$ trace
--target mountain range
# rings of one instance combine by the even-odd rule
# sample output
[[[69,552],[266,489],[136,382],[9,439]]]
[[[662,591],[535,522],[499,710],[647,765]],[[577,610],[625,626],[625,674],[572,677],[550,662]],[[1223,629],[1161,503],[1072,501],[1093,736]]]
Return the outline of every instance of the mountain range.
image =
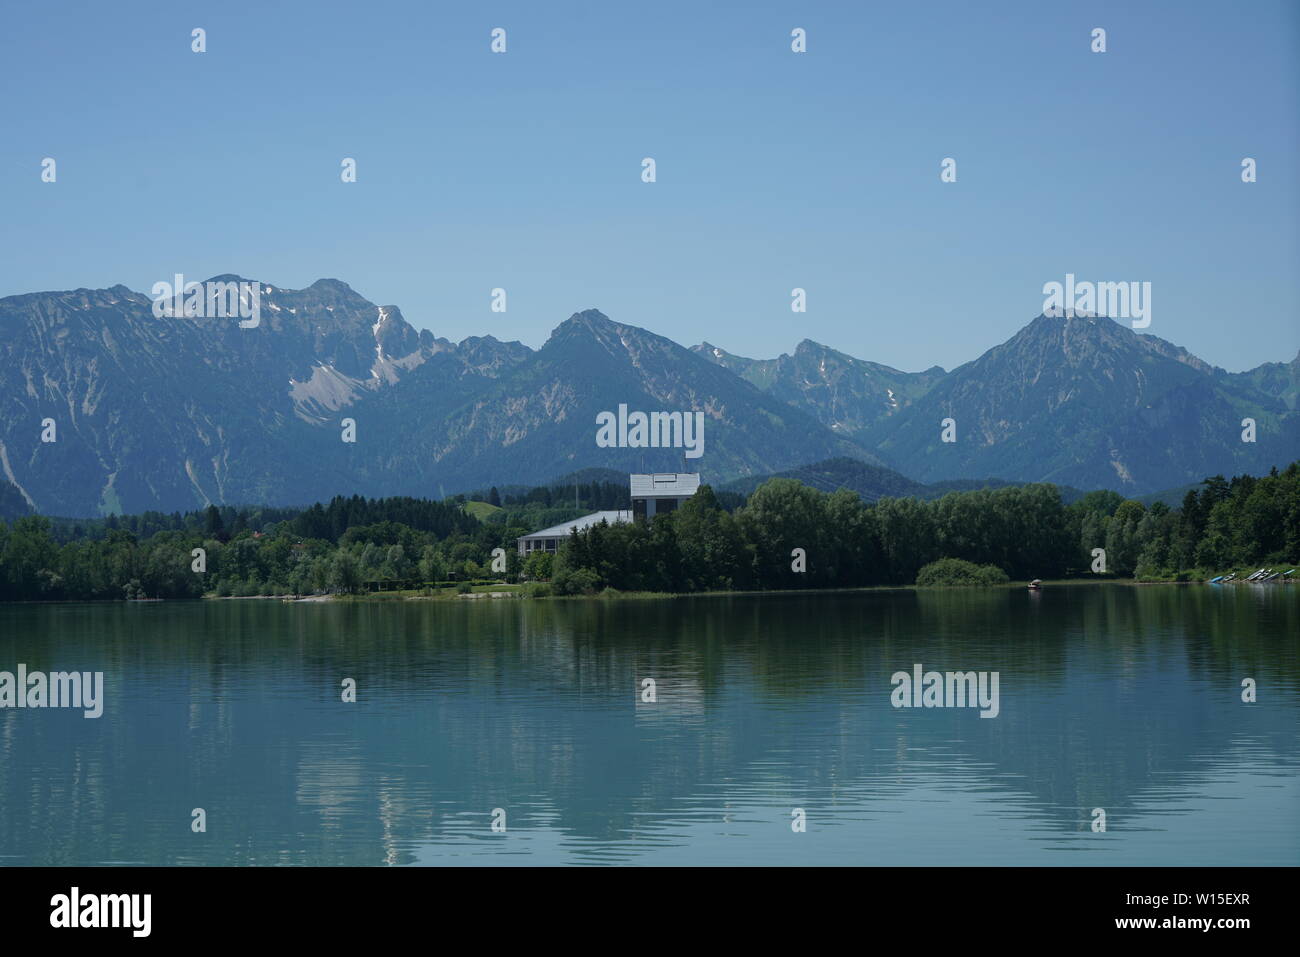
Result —
[[[397,306],[373,304],[339,280],[323,279],[300,291],[260,283],[260,323],[243,329],[234,320],[155,316],[150,297],[121,286],[0,298],[0,501],[21,501],[40,512],[73,516],[193,508],[212,503],[302,504],[339,494],[436,496],[494,484],[540,485],[557,474],[588,468],[701,472],[715,485],[844,458],[927,485],[962,480],[1047,481],[1138,495],[1196,481],[1205,475],[1263,471],[1300,456],[1300,357],[1240,373],[1226,372],[1153,335],[1140,335],[1112,320],[1038,317],[1007,341],[949,373],[938,367],[910,374],[806,340],[776,359],[746,359],[705,342],[690,348],[587,309],[558,324],[540,350],[482,335],[456,343],[410,326]],[[595,417],[622,404],[631,410],[704,413],[704,456],[686,459],[681,449],[599,447]],[[1256,443],[1241,441],[1243,417],[1256,420]],[[941,420],[954,419],[956,442],[941,441]],[[344,419],[352,419],[355,441],[345,441]]]

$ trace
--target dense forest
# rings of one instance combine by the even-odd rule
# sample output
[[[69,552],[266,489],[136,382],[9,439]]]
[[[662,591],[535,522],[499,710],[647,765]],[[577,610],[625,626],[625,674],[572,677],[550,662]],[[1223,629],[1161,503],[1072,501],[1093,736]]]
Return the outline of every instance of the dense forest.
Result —
[[[606,505],[615,491],[597,483],[577,488],[578,503],[560,505],[576,488],[516,496],[482,519],[470,514],[461,495],[447,500],[341,498],[302,509],[241,509],[211,506],[204,511],[71,521],[29,515],[0,526],[0,600],[84,600],[355,593],[385,582],[412,584],[531,579],[533,594],[593,593],[603,590],[673,592],[913,584],[923,568],[945,558],[986,567],[986,580],[1043,578],[1094,575],[1095,549],[1104,549],[1107,577],[1186,581],[1249,565],[1294,565],[1300,558],[1300,461],[1263,477],[1208,478],[1175,509],[1158,502],[1149,506],[1108,491],[1091,492],[1066,506],[1056,486],[1041,484],[950,493],[934,501],[887,497],[869,505],[847,489],[827,493],[786,478],[770,479],[747,497],[719,499],[707,485],[680,508],[649,523],[601,524],[571,538],[555,555],[535,554],[521,565],[513,545],[518,536]],[[491,572],[491,551],[500,546],[508,557],[505,574]]]
[[[1300,462],[1278,474],[1208,479],[1175,510],[1159,502],[1149,507],[1109,491],[1092,492],[1066,506],[1057,487],[1045,484],[951,493],[933,501],[889,497],[867,506],[851,491],[821,492],[790,479],[773,479],[756,489],[744,507],[728,514],[705,488],[663,523],[598,526],[573,538],[554,560],[550,578],[559,593],[615,588],[620,590],[677,591],[912,584],[923,567],[945,558],[992,566],[1019,580],[1093,574],[1094,549],[1104,549],[1107,576],[1186,580],[1248,563],[1288,564],[1300,559]],[[803,549],[805,569],[797,572],[795,549]]]

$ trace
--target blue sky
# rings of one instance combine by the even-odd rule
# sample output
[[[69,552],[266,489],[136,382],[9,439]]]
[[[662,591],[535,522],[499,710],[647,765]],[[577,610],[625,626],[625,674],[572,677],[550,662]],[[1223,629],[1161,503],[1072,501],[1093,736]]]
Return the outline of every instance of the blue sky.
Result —
[[[1042,309],[1042,285],[1073,272],[1080,280],[1152,282],[1152,332],[1234,372],[1300,351],[1300,3],[673,3],[46,3],[7,6],[0,41],[6,91],[0,103],[0,295],[121,283],[141,291],[179,271],[194,280],[230,271],[293,289],[334,276],[380,304],[397,304],[411,323],[452,339],[487,333],[537,346],[572,312],[591,307],[689,345],[704,339],[743,356],[772,357],[806,337],[902,369],[960,365],[1013,334]],[[508,53],[489,52],[491,28],[507,29]],[[358,160],[358,183],[340,183],[342,157]],[[807,289],[808,312],[790,313],[790,289]],[[807,29],[808,53],[790,52],[791,28]],[[507,289],[508,312],[490,312],[491,288]],[[957,183],[939,182],[942,158],[957,159]],[[1240,161],[1257,159],[1258,183],[1241,183]],[[191,28],[207,30],[207,53],[190,52]],[[39,181],[44,156],[57,159],[57,183]],[[1092,28],[1107,29],[1107,53],[1090,52]],[[658,182],[640,182],[644,156],[656,158]]]

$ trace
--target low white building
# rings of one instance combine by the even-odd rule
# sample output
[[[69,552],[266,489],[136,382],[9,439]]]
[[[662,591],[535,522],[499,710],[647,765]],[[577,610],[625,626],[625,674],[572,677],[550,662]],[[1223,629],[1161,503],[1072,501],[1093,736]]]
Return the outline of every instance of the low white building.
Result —
[[[571,531],[582,531],[603,521],[613,524],[632,521],[632,512],[628,510],[605,510],[593,513],[574,520],[535,532],[517,539],[518,552],[521,557],[526,557],[536,551],[556,552],[560,544],[569,538]]]
[[[600,511],[517,538],[518,555],[525,558],[535,551],[556,552],[562,542],[568,539],[573,530],[582,531],[603,521],[613,524],[641,519],[650,520],[656,515],[670,513],[695,494],[700,485],[699,473],[655,473],[651,474],[632,474],[629,478],[632,509]]]

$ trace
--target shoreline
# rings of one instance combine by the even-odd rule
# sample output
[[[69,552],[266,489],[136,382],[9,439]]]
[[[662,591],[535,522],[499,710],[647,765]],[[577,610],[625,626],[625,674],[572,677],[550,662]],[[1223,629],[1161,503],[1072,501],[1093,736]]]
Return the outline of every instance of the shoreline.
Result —
[[[1026,583],[1002,583],[991,585],[925,585],[905,584],[795,589],[733,590],[686,592],[625,592],[609,590],[587,594],[561,595],[530,595],[519,585],[500,585],[489,591],[427,595],[398,591],[345,594],[308,595],[253,595],[241,596],[208,594],[194,598],[150,599],[45,600],[0,602],[0,605],[146,605],[218,601],[272,601],[291,604],[356,603],[376,604],[381,603],[522,600],[546,601],[589,600],[608,601],[697,598],[703,597],[772,596],[911,591],[917,592],[958,591],[985,593],[991,591],[1042,591],[1051,588],[1093,587],[1107,585],[1134,587],[1165,586],[1204,586],[1212,583],[1202,580],[1165,580],[1145,581],[1129,578],[1106,578],[1101,580],[1085,579],[1063,579],[1043,580],[1040,589],[1029,589]],[[1231,587],[1240,585],[1285,587],[1287,582],[1247,582],[1240,580],[1213,584]]]
[[[609,590],[589,594],[532,596],[524,592],[520,586],[509,586],[520,590],[506,592],[498,591],[443,595],[424,595],[397,591],[368,593],[307,596],[247,596],[243,598],[224,596],[224,600],[252,600],[274,598],[291,603],[318,602],[348,602],[373,603],[419,601],[502,600],[600,600],[604,601],[746,596],[769,596],[911,591],[919,592],[950,591],[988,592],[993,591],[1030,591],[1026,583],[1006,583],[993,585],[943,585],[921,586],[910,584],[793,589],[729,590],[685,592],[625,592]],[[1201,580],[1169,580],[1145,581],[1129,578],[1107,578],[1098,580],[1077,578],[1069,579],[1043,580],[1039,591],[1059,587],[1093,587],[1105,585],[1136,587],[1161,586],[1193,586],[1210,584]],[[1236,581],[1223,584],[1230,587],[1238,584],[1261,585],[1265,583]]]

